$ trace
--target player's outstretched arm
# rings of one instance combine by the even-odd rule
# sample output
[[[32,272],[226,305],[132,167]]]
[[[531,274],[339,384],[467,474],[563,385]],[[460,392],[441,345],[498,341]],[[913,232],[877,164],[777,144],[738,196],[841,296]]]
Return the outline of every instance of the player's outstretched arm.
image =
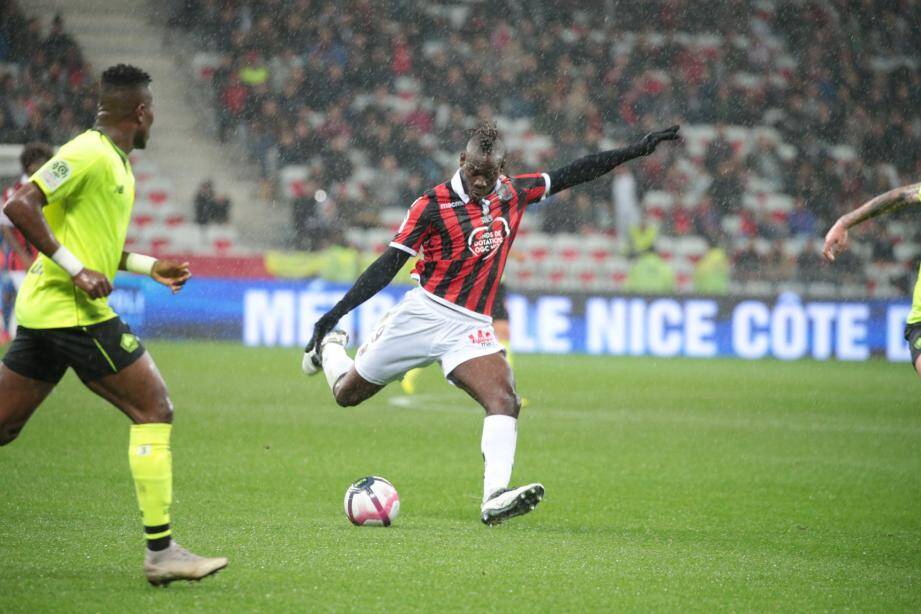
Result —
[[[853,227],[869,219],[898,210],[909,204],[921,202],[921,182],[894,189],[875,197],[854,210],[841,216],[826,234],[824,243],[823,254],[827,260],[833,262],[836,256],[847,248],[848,242],[848,230]]]
[[[663,130],[650,133],[626,147],[585,156],[565,166],[548,173],[550,178],[550,194],[554,194],[579,184],[591,181],[609,172],[617,166],[635,158],[648,155],[654,152],[657,145],[663,141],[671,141],[679,139],[679,126],[675,125]]]
[[[399,249],[388,247],[385,252],[362,273],[348,292],[332,309],[321,317],[315,325],[313,335],[305,348],[305,352],[309,353],[335,326],[342,317],[361,304],[376,294],[390,283],[409,258],[410,254]]]
[[[42,210],[47,201],[43,192],[34,183],[28,183],[18,189],[4,205],[3,211],[12,223],[20,230],[27,240],[42,253],[50,258],[70,275],[75,285],[94,299],[108,296],[112,291],[111,283],[102,273],[85,268],[80,260],[55,238],[44,217]]]

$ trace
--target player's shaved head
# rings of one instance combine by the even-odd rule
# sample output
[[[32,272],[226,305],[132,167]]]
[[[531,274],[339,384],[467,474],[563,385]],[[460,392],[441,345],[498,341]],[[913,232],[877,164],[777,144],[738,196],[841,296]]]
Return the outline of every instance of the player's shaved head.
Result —
[[[152,110],[152,96],[149,86],[152,80],[148,73],[137,67],[125,64],[118,64],[107,69],[102,75],[100,85],[100,93],[97,118],[97,124],[111,128],[117,126],[122,129],[132,130],[132,147],[141,149],[145,147],[153,117]]]

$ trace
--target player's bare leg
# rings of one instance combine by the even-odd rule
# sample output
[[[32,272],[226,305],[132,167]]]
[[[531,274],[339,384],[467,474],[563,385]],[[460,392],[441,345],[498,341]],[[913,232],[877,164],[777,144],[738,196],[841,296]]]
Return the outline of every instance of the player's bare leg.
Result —
[[[367,381],[352,367],[349,371],[338,380],[332,389],[335,400],[340,406],[345,407],[355,406],[373,396],[384,387]]]
[[[150,354],[146,352],[142,357],[129,366],[116,373],[85,383],[88,388],[123,412],[135,424],[158,423],[172,423],[173,407],[168,395],[166,385]]]
[[[484,459],[484,492],[481,518],[483,522],[490,525],[497,524],[509,518],[528,513],[540,502],[544,494],[544,487],[537,482],[509,490],[509,486],[517,441],[517,418],[522,404],[515,390],[514,378],[511,368],[503,355],[498,353],[472,359],[461,364],[449,374],[450,380],[475,399],[486,411],[481,446]]]
[[[921,377],[921,356],[919,356],[914,365],[915,367],[916,372],[918,373],[919,377]]]
[[[0,362],[0,446],[8,444],[15,440],[33,413],[53,389],[55,384],[26,377],[14,372]]]
[[[148,545],[145,556],[144,574],[152,585],[166,585],[175,580],[199,580],[226,567],[228,563],[225,557],[207,558],[190,553],[172,539],[169,524],[169,509],[172,493],[171,455],[169,445],[173,409],[165,383],[149,353],[145,352],[139,359],[117,373],[86,383],[91,390],[114,405],[132,420],[129,460],[144,521]]]
[[[354,369],[354,361],[346,352],[345,348],[349,339],[348,334],[340,330],[333,330],[323,338],[311,352],[305,354],[302,361],[302,369],[309,375],[313,375],[322,369],[338,406],[346,407],[355,406],[373,396],[384,387],[367,381]]]

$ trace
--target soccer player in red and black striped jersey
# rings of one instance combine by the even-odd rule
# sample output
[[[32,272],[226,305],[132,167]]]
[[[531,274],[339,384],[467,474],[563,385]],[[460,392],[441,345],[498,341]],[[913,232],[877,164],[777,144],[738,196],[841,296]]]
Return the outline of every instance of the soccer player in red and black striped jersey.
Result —
[[[339,303],[318,320],[301,364],[308,374],[323,370],[337,402],[343,406],[356,406],[413,368],[439,362],[446,377],[480,403],[486,411],[481,444],[485,465],[481,521],[490,525],[533,510],[545,492],[539,482],[509,489],[517,438],[517,419],[521,402],[515,390],[513,374],[492,327],[491,316],[506,260],[524,213],[530,204],[573,186],[598,178],[625,161],[652,153],[660,141],[678,140],[678,126],[651,133],[627,147],[586,156],[553,171],[508,177],[503,174],[506,148],[494,124],[485,124],[476,129],[459,157],[460,167],[451,179],[420,196],[412,205],[388,249],[360,277]],[[333,328],[343,316],[388,285],[409,258],[422,253],[416,269],[420,284],[383,317],[370,339],[359,350],[354,361],[346,355],[347,334]]]
[[[0,210],[0,228],[5,258],[5,275],[1,276],[4,280],[0,285],[0,292],[2,292],[2,314],[5,330],[0,326],[0,345],[15,334],[15,322],[13,312],[16,295],[28,269],[35,258],[37,251],[5,215]],[[19,160],[24,174],[16,183],[6,188],[0,197],[0,203],[6,203],[19,188],[29,182],[29,178],[47,161],[53,156],[53,149],[49,145],[42,143],[29,143],[23,147]]]

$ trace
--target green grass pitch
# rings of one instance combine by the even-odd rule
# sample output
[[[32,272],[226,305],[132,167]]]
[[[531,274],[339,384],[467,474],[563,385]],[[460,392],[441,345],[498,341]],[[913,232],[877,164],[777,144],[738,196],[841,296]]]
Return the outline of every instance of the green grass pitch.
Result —
[[[322,376],[304,379],[297,350],[247,349],[230,344],[154,343],[150,348],[168,381],[177,410],[172,443],[175,475],[174,526],[178,540],[197,552],[230,556],[229,569],[201,583],[154,589],[141,576],[142,539],[127,461],[128,422],[68,375],[16,442],[0,450],[0,612],[65,610],[70,611],[457,611],[841,610],[914,611],[921,609],[921,417],[917,378],[906,365],[796,362],[517,356],[519,391],[530,401],[522,414],[514,482],[543,481],[548,497],[533,514],[491,529],[479,524],[481,410],[432,369],[424,373],[417,398],[406,399],[396,384],[358,409],[336,408]],[[390,529],[352,527],[343,514],[342,497],[351,480],[372,473],[392,479],[402,496],[401,515]]]

